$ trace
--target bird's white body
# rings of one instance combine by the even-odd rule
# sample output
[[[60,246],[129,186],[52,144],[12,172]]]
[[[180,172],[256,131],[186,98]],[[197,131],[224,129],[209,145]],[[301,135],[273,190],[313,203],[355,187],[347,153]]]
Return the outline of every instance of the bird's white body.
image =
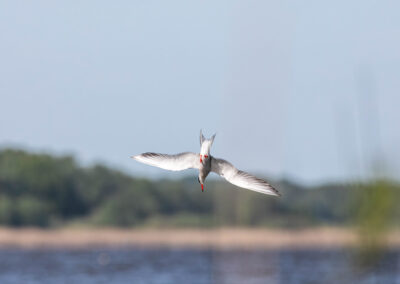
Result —
[[[180,171],[185,169],[194,168],[199,170],[199,181],[203,191],[203,185],[206,178],[210,172],[214,172],[224,178],[229,182],[237,186],[258,192],[271,195],[280,196],[279,192],[273,187],[265,181],[250,174],[237,169],[230,163],[222,159],[215,158],[210,155],[210,152],[215,136],[214,134],[210,139],[205,139],[200,131],[200,144],[201,146],[199,154],[188,152],[172,155],[153,153],[149,152],[134,156],[131,157],[140,162],[168,170],[176,171]]]

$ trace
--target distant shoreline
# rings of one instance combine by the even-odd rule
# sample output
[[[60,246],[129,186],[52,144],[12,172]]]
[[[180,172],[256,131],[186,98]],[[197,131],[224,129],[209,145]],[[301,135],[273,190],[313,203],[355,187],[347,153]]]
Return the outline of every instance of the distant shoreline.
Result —
[[[87,228],[61,229],[47,230],[32,228],[15,229],[2,227],[0,231],[0,248],[50,249],[65,248],[77,249],[130,247],[163,248],[234,249],[263,249],[267,250],[286,249],[322,249],[352,247],[357,245],[358,237],[355,230],[346,228],[328,227],[310,228],[297,230],[246,228],[194,229],[171,228],[165,229],[149,229]],[[400,230],[390,232],[387,237],[387,245],[392,248],[400,248]]]

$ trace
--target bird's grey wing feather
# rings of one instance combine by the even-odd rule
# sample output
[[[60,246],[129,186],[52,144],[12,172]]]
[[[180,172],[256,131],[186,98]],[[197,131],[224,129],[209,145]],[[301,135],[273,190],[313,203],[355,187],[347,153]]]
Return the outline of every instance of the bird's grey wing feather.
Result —
[[[199,155],[194,153],[188,152],[181,153],[173,155],[164,154],[147,152],[136,156],[132,156],[132,158],[140,162],[157,167],[168,170],[175,171],[179,171],[191,168],[199,169],[200,165],[199,159]]]
[[[262,179],[256,177],[246,172],[236,169],[232,164],[227,161],[222,159],[218,159],[213,157],[211,161],[211,171],[216,173],[222,177],[223,177],[229,182],[237,186],[258,192],[271,195],[280,196],[280,193],[272,186]]]

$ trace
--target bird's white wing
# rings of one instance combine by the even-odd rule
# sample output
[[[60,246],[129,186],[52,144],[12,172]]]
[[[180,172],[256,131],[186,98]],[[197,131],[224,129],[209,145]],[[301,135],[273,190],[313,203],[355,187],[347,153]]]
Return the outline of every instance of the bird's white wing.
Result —
[[[157,167],[168,170],[177,171],[186,170],[184,169],[194,168],[199,169],[200,165],[199,155],[194,153],[188,152],[173,155],[154,153],[147,152],[136,156],[132,156],[132,158],[140,162]]]
[[[237,186],[258,192],[271,195],[280,196],[280,193],[273,187],[265,181],[250,174],[246,172],[237,169],[231,164],[227,160],[219,159],[212,157],[211,164],[211,171],[216,173],[222,177],[223,177],[229,182]]]

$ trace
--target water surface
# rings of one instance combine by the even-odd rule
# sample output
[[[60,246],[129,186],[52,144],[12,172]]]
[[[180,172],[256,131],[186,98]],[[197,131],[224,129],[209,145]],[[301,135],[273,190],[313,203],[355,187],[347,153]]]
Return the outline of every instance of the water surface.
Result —
[[[227,251],[180,249],[157,249],[127,248],[125,249],[58,250],[38,250],[6,249],[0,250],[0,283],[125,283],[255,283],[283,283],[287,284],[308,283],[375,283],[400,284],[400,251],[387,253],[377,266],[362,270],[355,264],[353,254],[349,251],[335,250],[294,250],[272,251],[251,251],[235,250]]]

